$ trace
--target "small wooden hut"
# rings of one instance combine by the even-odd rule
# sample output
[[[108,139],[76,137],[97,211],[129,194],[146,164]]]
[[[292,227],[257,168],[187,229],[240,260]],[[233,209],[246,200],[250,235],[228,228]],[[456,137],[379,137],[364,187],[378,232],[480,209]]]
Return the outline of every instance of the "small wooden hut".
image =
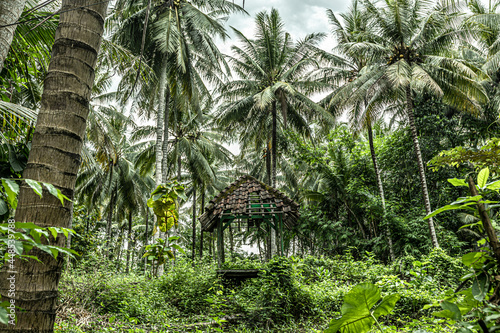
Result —
[[[244,222],[249,227],[259,226],[263,223],[269,227],[268,230],[272,229],[277,230],[276,247],[281,254],[283,254],[283,228],[293,229],[299,216],[299,205],[281,192],[270,186],[250,176],[246,175],[241,177],[227,187],[211,200],[203,213],[200,217],[202,231],[209,232],[217,231],[217,255],[219,268],[225,260],[224,251],[223,231],[235,222],[239,223]]]

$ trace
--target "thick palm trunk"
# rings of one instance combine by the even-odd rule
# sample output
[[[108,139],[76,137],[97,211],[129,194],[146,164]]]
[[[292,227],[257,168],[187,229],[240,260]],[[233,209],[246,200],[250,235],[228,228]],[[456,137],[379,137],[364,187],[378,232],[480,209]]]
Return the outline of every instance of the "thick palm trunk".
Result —
[[[370,150],[372,160],[377,181],[377,185],[379,190],[379,194],[382,202],[383,211],[385,220],[386,216],[386,210],[385,197],[383,185],[381,177],[374,146],[372,128],[370,123],[368,123],[368,134]],[[388,222],[387,227],[387,237],[389,248],[389,252],[391,260],[392,261],[396,260],[395,259],[392,240],[390,226]]]
[[[27,166],[23,174],[24,178],[53,184],[72,200],[76,178],[81,161],[81,153],[89,108],[89,101],[94,78],[94,70],[100,45],[107,5],[107,1],[95,0],[63,0],[59,25],[56,32],[49,69],[45,79],[41,107],[38,117]],[[0,332],[53,332],[57,291],[63,260],[62,254],[55,260],[44,252],[32,250],[29,255],[36,255],[42,262],[18,260],[15,262],[16,278],[15,306],[24,309],[17,312],[18,320],[15,326],[0,326]],[[72,202],[66,202],[62,207],[59,200],[45,191],[42,199],[24,182],[21,186],[15,220],[22,222],[33,222],[42,227],[68,227],[72,214]],[[6,271],[6,265],[0,274],[0,290],[3,300],[7,300],[8,284],[7,277],[13,274]],[[61,236],[52,243],[64,247],[65,238]]]
[[[15,25],[21,15],[26,2],[26,0],[1,0],[0,3],[0,72],[2,71],[6,57],[7,57],[13,38],[17,25]]]
[[[192,229],[192,257],[193,263],[195,259],[195,255],[196,235],[196,187],[194,187],[193,198],[193,210]]]
[[[130,255],[130,251],[132,240],[132,236],[131,238],[132,232],[132,213],[130,210],[129,214],[128,223],[128,237],[127,244],[126,267],[126,272],[128,275],[129,271]]]
[[[406,96],[407,110],[410,128],[418,165],[422,191],[425,207],[427,215],[432,212],[430,202],[426,181],[425,172],[424,166],[419,143],[418,138],[417,131],[414,119],[413,110],[413,103],[411,93],[411,88],[407,86],[406,92]],[[439,246],[434,227],[433,218],[428,218],[428,224],[431,240],[433,247],[439,248]]]
[[[165,103],[164,118],[163,136],[162,149],[162,163],[161,161],[162,169],[161,182],[166,184],[167,180],[167,173],[168,151],[168,138],[169,116],[169,106],[170,92],[168,87],[166,87],[166,95],[164,103]]]

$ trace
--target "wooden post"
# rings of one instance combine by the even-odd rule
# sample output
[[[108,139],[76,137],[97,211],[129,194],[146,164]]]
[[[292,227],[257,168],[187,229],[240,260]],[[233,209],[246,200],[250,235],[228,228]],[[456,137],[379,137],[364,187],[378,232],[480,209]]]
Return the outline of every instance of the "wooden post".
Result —
[[[284,256],[284,251],[283,234],[284,230],[283,225],[283,220],[282,215],[280,215],[279,220],[280,236],[280,240],[281,256]]]
[[[223,220],[219,220],[217,226],[217,248],[218,268],[220,269],[225,261],[224,254],[224,250],[223,229]]]

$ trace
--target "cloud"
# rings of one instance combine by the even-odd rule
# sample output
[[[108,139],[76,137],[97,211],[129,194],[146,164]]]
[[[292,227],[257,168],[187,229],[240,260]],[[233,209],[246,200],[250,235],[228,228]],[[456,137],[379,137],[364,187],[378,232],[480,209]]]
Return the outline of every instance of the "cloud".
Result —
[[[335,12],[342,12],[346,10],[350,4],[350,0],[333,1],[328,0],[245,0],[245,10],[251,15],[232,15],[227,22],[227,27],[232,26],[250,38],[254,35],[255,27],[254,20],[257,13],[265,10],[269,12],[272,8],[277,8],[284,23],[286,31],[290,33],[294,41],[304,38],[308,34],[315,32],[321,32],[328,33],[330,28],[326,14],[326,9],[330,9]],[[230,54],[230,46],[236,42],[233,32],[229,29],[229,33],[232,39],[228,40],[224,43],[222,41],[218,41],[219,48],[223,53]],[[326,50],[330,50],[334,44],[333,38],[329,35],[319,46]],[[243,0],[235,0],[235,2],[241,5]]]

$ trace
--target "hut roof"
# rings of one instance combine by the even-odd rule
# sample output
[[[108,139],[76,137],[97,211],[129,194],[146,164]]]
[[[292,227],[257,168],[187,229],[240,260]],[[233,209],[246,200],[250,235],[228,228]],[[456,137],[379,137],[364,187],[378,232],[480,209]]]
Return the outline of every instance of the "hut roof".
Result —
[[[210,201],[203,214],[199,218],[203,231],[213,231],[223,214],[226,215],[255,217],[255,203],[262,204],[261,207],[271,207],[271,209],[262,209],[259,214],[265,215],[264,210],[269,211],[273,211],[266,214],[282,214],[283,221],[285,226],[290,229],[295,225],[298,218],[300,216],[298,204],[281,192],[270,186],[250,176],[245,175],[229,185]]]

